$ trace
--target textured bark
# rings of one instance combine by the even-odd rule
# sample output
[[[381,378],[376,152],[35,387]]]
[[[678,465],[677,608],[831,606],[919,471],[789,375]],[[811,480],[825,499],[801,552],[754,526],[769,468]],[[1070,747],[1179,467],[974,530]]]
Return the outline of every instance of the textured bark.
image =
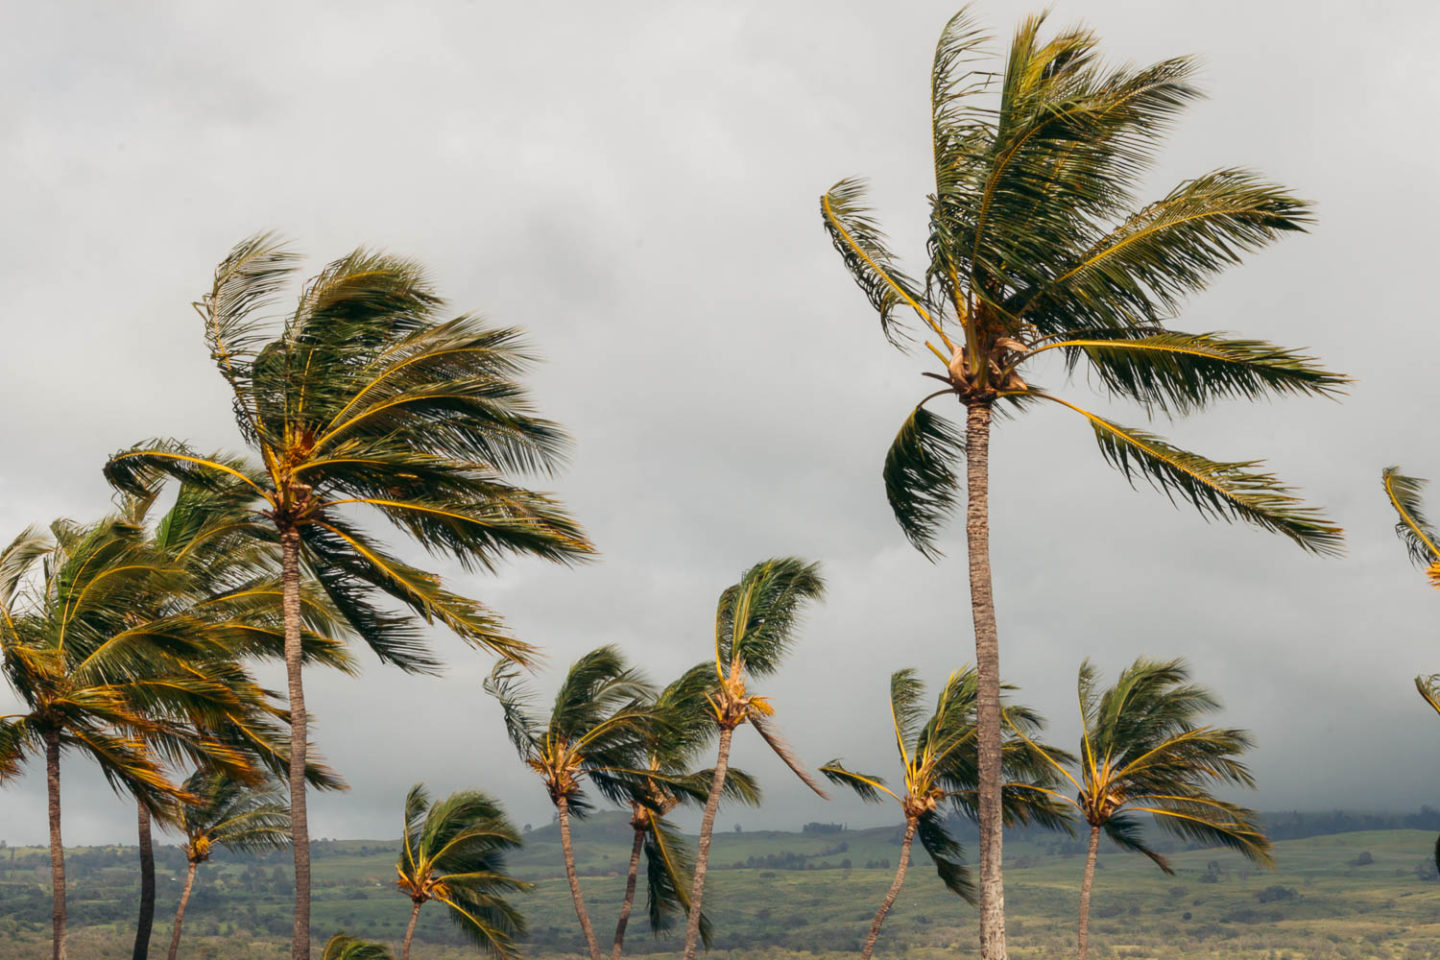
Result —
[[[137,802],[138,824],[138,836],[141,872],[140,905],[133,951],[133,960],[147,960],[154,919],[156,893],[154,855],[150,812],[142,803]]]
[[[1089,922],[1090,902],[1093,879],[1097,858],[1100,827],[1091,825],[1088,849],[1081,888],[1077,955],[1080,960],[1086,960],[1089,947]]]
[[[419,913],[424,901],[416,900],[413,905],[412,913],[408,924],[403,942],[401,960],[409,960],[410,953],[413,937]]]
[[[625,895],[617,923],[612,951],[611,960],[620,960],[629,917],[632,909],[637,884],[638,868],[646,832],[637,828],[635,834],[628,868]]]
[[[556,801],[563,848],[563,856],[576,913],[585,936],[591,960],[601,960],[601,953],[595,933],[587,912],[575,867],[569,820],[569,810],[568,799],[562,795]]]
[[[719,735],[716,765],[701,824],[686,932],[686,939],[683,960],[694,960],[699,941],[703,894],[713,827],[728,768],[728,760],[734,728],[721,727]]]
[[[897,898],[903,884],[908,869],[913,841],[917,829],[918,821],[913,818],[908,818],[903,837],[898,867],[894,878],[885,898],[875,916],[861,952],[861,960],[869,960],[877,943],[882,924]]]
[[[194,861],[189,861],[186,878],[175,919],[168,954],[168,960],[176,960],[182,933],[183,918],[191,895],[198,864]]]
[[[306,804],[307,716],[303,691],[299,551],[299,530],[289,528],[281,531],[282,559],[282,598],[285,636],[284,653],[287,674],[290,735],[289,788],[295,890],[295,906],[292,939],[292,960],[310,960],[310,853]]]
[[[992,410],[989,402],[974,402],[967,406],[966,452],[968,496],[966,526],[970,592],[975,639],[977,676],[978,815],[980,838],[980,927],[982,960],[1007,960],[1002,862],[1003,831],[1001,797],[1002,790],[1000,683],[998,635],[994,606],[989,549],[988,500],[988,448]]]
[[[46,769],[52,886],[52,960],[66,960],[66,883],[61,828],[60,763],[59,732],[52,731],[45,734]]]

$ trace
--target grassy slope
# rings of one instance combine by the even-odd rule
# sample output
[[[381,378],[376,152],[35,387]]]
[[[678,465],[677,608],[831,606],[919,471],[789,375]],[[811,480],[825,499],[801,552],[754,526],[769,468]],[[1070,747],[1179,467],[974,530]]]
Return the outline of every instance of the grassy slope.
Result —
[[[1277,873],[1249,869],[1236,857],[1212,851],[1181,852],[1173,857],[1178,876],[1168,878],[1146,860],[1113,852],[1102,854],[1094,905],[1098,957],[1440,958],[1440,883],[1420,881],[1414,869],[1427,855],[1434,836],[1418,831],[1372,831],[1287,841],[1277,847]],[[729,833],[716,837],[715,865],[724,867],[752,857],[794,853],[831,869],[718,869],[706,898],[719,935],[712,957],[787,958],[807,949],[811,958],[852,955],[893,872],[864,864],[895,856],[894,829],[829,834]],[[323,844],[315,861],[315,927],[398,942],[410,905],[393,890],[394,854],[374,840]],[[1008,846],[1007,902],[1016,960],[1063,956],[1071,950],[1081,858],[1046,854],[1048,841],[1021,840]],[[240,884],[241,864],[208,865],[201,881],[212,897],[196,902],[187,921],[187,957],[281,957],[284,937],[250,931],[289,916],[284,896]],[[973,910],[944,890],[920,858],[882,936],[880,952],[920,959],[973,956]],[[531,957],[577,956],[574,916],[559,868],[558,838],[549,827],[532,833],[515,871],[539,884],[523,906],[532,928]],[[583,828],[577,839],[586,895],[598,930],[605,941],[619,904],[628,849],[624,822],[603,818]],[[127,957],[129,923],[118,920],[77,929],[73,957]],[[476,956],[457,942],[436,908],[428,907],[416,958]],[[0,919],[0,958],[41,957],[44,928]],[[675,941],[650,939],[640,905],[630,940],[636,952],[674,951]],[[163,947],[174,884],[162,870],[158,944]],[[9,874],[6,899],[37,878]],[[1264,901],[1257,895],[1274,886],[1294,892]],[[1218,883],[1202,882],[1212,861],[1219,863]],[[1362,850],[1371,852],[1373,864],[1352,867]],[[87,899],[83,880],[71,910]]]

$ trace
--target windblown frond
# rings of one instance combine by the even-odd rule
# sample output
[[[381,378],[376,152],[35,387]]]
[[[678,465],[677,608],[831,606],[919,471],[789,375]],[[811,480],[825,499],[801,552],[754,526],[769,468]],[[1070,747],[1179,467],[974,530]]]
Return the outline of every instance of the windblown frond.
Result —
[[[948,420],[925,409],[923,404],[916,407],[899,430],[886,456],[883,471],[886,494],[895,517],[907,539],[929,559],[936,559],[941,555],[934,542],[943,524],[953,512],[962,489],[954,464],[964,456],[965,442],[963,433]]]
[[[822,222],[846,267],[879,315],[882,331],[891,343],[900,346],[905,341],[904,324],[893,316],[897,308],[912,310],[924,320],[929,320],[930,312],[922,302],[923,295],[914,281],[904,274],[886,245],[886,238],[864,204],[865,182],[857,179],[844,179],[835,184],[821,198]]]
[[[1427,480],[1402,474],[1399,467],[1393,466],[1383,470],[1382,481],[1388,498],[1398,517],[1395,529],[1397,535],[1405,545],[1412,562],[1427,571],[1433,585],[1440,587],[1440,539],[1424,512],[1420,498]]]

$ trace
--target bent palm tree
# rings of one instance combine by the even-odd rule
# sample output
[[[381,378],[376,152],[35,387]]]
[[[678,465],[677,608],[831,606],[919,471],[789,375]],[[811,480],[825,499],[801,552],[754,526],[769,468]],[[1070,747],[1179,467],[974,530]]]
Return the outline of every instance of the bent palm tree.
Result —
[[[1213,694],[1188,682],[1189,673],[1182,661],[1155,662],[1142,657],[1122,671],[1114,686],[1097,692],[1097,669],[1087,660],[1081,667],[1078,687],[1083,729],[1077,777],[1068,770],[1072,761],[1031,742],[1035,750],[1076,787],[1075,799],[1041,787],[1033,787],[1072,805],[1089,826],[1089,843],[1082,884],[1078,937],[1079,960],[1087,957],[1090,897],[1101,832],[1121,849],[1144,854],[1168,874],[1173,873],[1166,858],[1149,846],[1136,814],[1149,814],[1160,828],[1189,841],[1228,847],[1261,864],[1271,865],[1271,843],[1261,831],[1257,812],[1215,797],[1211,790],[1220,783],[1254,787],[1254,780],[1238,757],[1253,745],[1246,731],[1200,725],[1200,717],[1219,708]]]
[[[194,801],[181,803],[173,819],[185,837],[183,848],[187,861],[187,872],[175,918],[168,955],[169,960],[176,960],[182,933],[183,920],[199,866],[210,859],[216,846],[239,852],[255,852],[282,847],[290,841],[288,805],[282,792],[256,789],[221,772],[202,771],[185,780],[184,791]]]
[[[526,932],[522,916],[503,898],[509,893],[530,889],[531,885],[505,874],[505,853],[520,847],[521,839],[497,803],[481,791],[461,791],[432,804],[423,784],[416,784],[406,797],[403,847],[397,864],[398,886],[414,903],[403,942],[401,960],[408,960],[420,908],[431,899],[447,905],[451,919],[476,945],[502,960],[519,957],[517,940]]]
[[[890,789],[880,777],[848,770],[839,758],[819,768],[830,781],[852,788],[866,802],[882,802],[884,793],[901,805],[905,820],[896,875],[872,922],[860,954],[866,960],[873,954],[883,922],[898,896],[907,874],[913,840],[918,836],[945,887],[973,904],[974,886],[961,859],[962,849],[945,826],[943,808],[948,806],[972,819],[976,818],[977,770],[975,711],[979,683],[973,668],[952,673],[938,696],[934,710],[926,718],[921,703],[925,689],[912,668],[891,674],[890,703],[896,743],[904,771],[903,796]],[[1051,827],[1068,826],[1063,808],[1049,798],[1020,788],[1027,786],[1052,784],[1055,776],[1044,759],[1025,739],[1011,735],[1003,745],[1003,767],[1006,777],[1002,806],[1005,824],[1037,822]],[[1044,722],[1026,707],[1002,706],[1002,717],[1016,728],[1036,735]],[[1074,759],[1052,747],[1045,747],[1050,756]]]
[[[1135,198],[1167,126],[1198,93],[1191,84],[1194,62],[1180,57],[1142,68],[1104,65],[1093,33],[1077,27],[1042,40],[1043,16],[1023,20],[998,73],[980,66],[985,40],[967,10],[952,18],[940,37],[933,64],[931,108],[935,178],[923,283],[904,273],[866,207],[862,182],[843,179],[820,199],[823,224],[846,266],[876,311],[887,339],[902,349],[908,336],[900,314],[912,313],[938,366],[922,374],[938,382],[907,416],[886,456],[883,473],[889,503],[907,539],[932,560],[938,555],[936,537],[962,493],[956,463],[963,458],[970,596],[979,676],[981,949],[985,960],[1005,958],[1000,797],[1000,663],[988,541],[989,441],[995,405],[1055,404],[1082,417],[1094,433],[1103,457],[1130,479],[1143,478],[1172,498],[1187,501],[1209,518],[1246,522],[1290,538],[1307,552],[1336,552],[1342,534],[1255,461],[1215,461],[1177,447],[1148,431],[1122,426],[1028,382],[1021,373],[1052,352],[1094,374],[1111,394],[1137,401],[1147,413],[1184,414],[1227,396],[1250,399],[1279,394],[1334,395],[1346,381],[1306,356],[1262,341],[1171,330],[1167,325],[1188,295],[1203,289],[1216,273],[1311,221],[1309,208],[1283,189],[1240,169],[1222,169],[1185,182],[1157,201],[1140,207]],[[965,408],[963,430],[926,406],[943,397]]]
[[[648,922],[653,936],[671,929],[675,917],[687,915],[694,861],[678,829],[665,818],[682,803],[704,803],[714,770],[692,770],[698,754],[714,740],[717,728],[709,706],[717,681],[712,664],[701,663],[681,676],[644,705],[654,720],[642,732],[635,778],[626,785],[630,791],[631,823],[634,834],[623,899],[610,960],[620,960],[636,888],[642,852],[646,862]],[[726,777],[722,796],[754,806],[759,804],[760,791],[750,774],[731,768]],[[702,913],[700,924],[701,941],[710,944],[710,923]]]
[[[287,679],[292,732],[290,783],[296,894],[292,958],[310,960],[310,868],[304,781],[307,723],[301,668],[301,573],[305,571],[381,659],[410,671],[435,671],[439,666],[426,649],[419,624],[438,620],[468,643],[520,662],[529,662],[533,649],[507,634],[493,611],[446,588],[439,577],[391,555],[365,531],[366,513],[400,527],[430,552],[455,558],[464,568],[492,569],[503,555],[527,554],[565,563],[592,553],[591,544],[554,499],[511,482],[510,473],[551,470],[559,461],[566,439],[557,425],[536,416],[519,378],[531,363],[517,330],[487,326],[471,315],[439,320],[440,301],[415,263],[361,250],[333,262],[305,284],[296,307],[273,339],[265,324],[266,309],[294,272],[296,258],[271,236],[260,235],[239,243],[218,267],[211,290],[197,304],[213,359],[231,388],[238,427],[261,461],[258,469],[219,456],[201,456],[176,441],[156,440],[114,455],[106,466],[107,477],[124,489],[140,490],[163,471],[197,483],[237,482],[249,488],[255,526],[280,547]],[[398,601],[408,613],[381,604],[381,597]]]
[[[762,561],[745,572],[738,583],[723,590],[716,609],[714,665],[716,688],[707,698],[718,730],[717,758],[703,813],[688,911],[684,959],[693,960],[699,943],[705,881],[714,821],[727,779],[729,755],[735,729],[748,723],[799,778],[822,798],[827,794],[798,761],[771,722],[774,711],[767,698],[748,692],[748,678],[768,676],[776,672],[794,640],[794,634],[806,604],[823,596],[824,585],[817,565],[788,557]]]
[[[160,764],[165,757],[181,757],[243,771],[247,760],[238,751],[198,730],[190,721],[204,716],[212,727],[243,708],[230,687],[193,666],[216,654],[215,642],[187,618],[137,618],[153,597],[184,588],[185,572],[153,553],[139,525],[126,516],[113,516],[88,526],[61,520],[51,526],[53,540],[28,529],[0,553],[0,651],[6,678],[25,710],[0,718],[0,740],[7,748],[4,766],[11,772],[34,751],[44,752],[47,781],[53,898],[53,958],[66,957],[66,888],[61,827],[60,761],[64,752],[77,751],[96,762],[114,790],[128,792],[153,814],[178,795]]]
[[[571,666],[556,695],[550,716],[543,722],[533,714],[530,693],[520,684],[518,668],[506,660],[496,665],[484,689],[498,700],[503,710],[507,732],[522,760],[541,777],[558,816],[566,871],[574,906],[592,960],[601,960],[600,947],[587,910],[575,866],[570,823],[571,814],[584,817],[591,805],[583,790],[583,780],[588,779],[609,798],[621,803],[628,796],[627,785],[633,775],[637,748],[653,717],[638,704],[654,692],[613,646],[603,646],[581,657]]]

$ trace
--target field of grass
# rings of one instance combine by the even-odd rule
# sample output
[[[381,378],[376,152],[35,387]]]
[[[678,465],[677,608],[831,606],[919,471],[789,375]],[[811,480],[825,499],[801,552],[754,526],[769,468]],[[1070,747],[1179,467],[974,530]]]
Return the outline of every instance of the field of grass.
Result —
[[[1094,956],[1136,958],[1395,958],[1440,958],[1440,883],[1421,870],[1435,837],[1418,830],[1378,830],[1289,840],[1277,845],[1277,871],[1257,870],[1231,854],[1201,850],[1174,853],[1175,877],[1165,876],[1146,859],[1109,850],[1101,855],[1094,898]],[[892,875],[898,827],[837,833],[729,833],[717,836],[706,904],[717,931],[712,959],[821,960],[854,954]],[[287,857],[283,854],[207,864],[187,918],[184,956],[207,959],[288,957]],[[1029,835],[1007,842],[1007,902],[1013,955],[1019,960],[1061,957],[1072,951],[1081,861],[1077,846],[1050,835]],[[337,931],[398,943],[410,905],[394,888],[394,845],[380,840],[316,844],[314,924],[324,936]],[[135,900],[133,848],[88,849],[73,858],[73,958],[128,958]],[[921,856],[883,932],[878,954],[922,960],[974,956],[974,910],[944,890]],[[579,957],[580,940],[561,868],[557,831],[549,827],[531,832],[515,871],[538,885],[522,904],[531,927],[530,957]],[[18,850],[0,853],[0,959],[42,957],[49,924],[42,851]],[[619,904],[630,837],[622,818],[601,817],[577,831],[578,862],[593,920],[607,945]],[[421,960],[472,956],[434,906],[425,909],[414,955]],[[178,857],[164,851],[156,942],[163,949],[178,886]],[[664,958],[678,952],[675,938],[651,939],[639,906],[626,952]]]

